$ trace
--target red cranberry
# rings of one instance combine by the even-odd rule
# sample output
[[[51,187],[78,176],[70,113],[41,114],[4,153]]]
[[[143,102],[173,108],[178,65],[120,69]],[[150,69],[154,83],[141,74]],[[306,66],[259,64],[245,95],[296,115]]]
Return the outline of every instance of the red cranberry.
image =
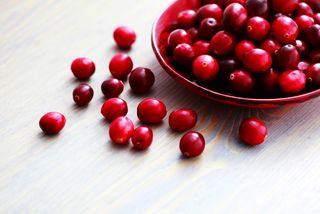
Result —
[[[318,0],[308,0],[308,3],[311,7],[315,13],[319,13],[320,11],[320,1]]]
[[[191,109],[179,109],[172,112],[169,117],[169,125],[172,130],[178,132],[183,132],[188,130],[192,128],[196,125],[197,119],[197,113]]]
[[[308,58],[308,59],[310,62],[311,63],[316,63],[320,62],[320,50],[314,50],[310,52]]]
[[[316,24],[313,25],[305,30],[304,33],[305,37],[305,41],[309,43],[307,44],[310,44],[310,47],[319,48],[320,46],[320,25]]]
[[[253,117],[249,118],[248,118],[241,123],[239,130],[239,135],[242,142],[248,145],[255,146],[253,145],[258,145],[263,143],[267,137],[268,133],[267,127],[264,122],[257,118]]]
[[[268,21],[263,18],[256,16],[251,18],[250,18],[247,23],[247,27],[246,30],[247,34],[250,39],[258,41],[263,39],[268,36],[270,29],[270,25]]]
[[[272,59],[269,53],[264,50],[260,49],[252,49],[245,54],[243,61],[244,66],[251,71],[255,73],[259,73],[264,72],[271,68],[272,64]]]
[[[296,9],[296,13],[295,11],[296,16],[304,15],[311,16],[312,18],[313,14],[313,11],[311,7],[306,3],[304,2],[300,2],[297,7]]]
[[[185,30],[180,29],[176,29],[169,34],[168,41],[169,46],[173,49],[178,45],[183,43],[192,44],[191,37]]]
[[[308,67],[308,69],[306,71],[307,81],[312,85],[316,86],[320,85],[320,63],[315,63],[317,64],[314,64]]]
[[[109,135],[111,140],[116,144],[122,145],[127,143],[131,137],[134,131],[134,126],[131,120],[127,117],[118,117],[112,122],[109,128]]]
[[[254,43],[251,42],[247,40],[244,40],[240,42],[235,46],[235,55],[236,55],[238,59],[243,60],[245,54],[249,51],[256,48],[254,44]]]
[[[210,43],[203,41],[200,40],[200,41],[195,42],[192,47],[193,47],[194,52],[195,56],[196,57],[202,55],[209,55],[210,53]]]
[[[138,150],[144,150],[148,148],[152,144],[153,138],[153,131],[149,127],[143,126],[139,126],[141,127],[136,128],[133,133],[131,138],[131,142],[132,142],[134,148]]]
[[[140,94],[145,93],[150,90],[153,85],[155,81],[155,77],[153,73],[150,69],[141,67],[138,67],[131,72],[129,78],[129,83],[131,88],[134,93],[136,93]]]
[[[302,71],[296,70],[288,70],[281,74],[279,78],[279,84],[281,89],[283,93],[288,94],[296,94],[300,92],[305,88],[306,84],[306,76]]]
[[[316,24],[320,24],[320,13],[315,13],[317,14],[314,14],[313,18],[314,18]]]
[[[221,29],[221,25],[213,18],[207,18],[202,21],[198,30],[198,34],[200,38],[205,40],[209,40]]]
[[[127,76],[131,71],[133,67],[133,63],[131,57],[126,54],[122,54],[122,53],[120,54],[116,54],[111,60],[109,64],[109,69],[113,77],[117,78],[118,79],[123,79],[127,77]]]
[[[226,55],[231,52],[234,48],[236,41],[235,37],[231,34],[225,31],[219,31],[219,32],[215,34],[212,38],[210,43],[211,43],[210,47],[213,53],[217,55]]]
[[[58,112],[49,112],[42,116],[39,122],[39,125],[43,132],[47,134],[56,134],[60,132],[63,128],[65,126],[66,120],[65,116],[62,114]]]
[[[218,63],[216,59],[209,55],[202,55],[200,56],[199,56],[194,60],[192,68],[192,71],[197,80],[204,81],[210,81],[214,79],[218,73],[219,69],[219,67]]]
[[[264,91],[268,93],[275,93],[277,91],[279,87],[278,83],[279,73],[273,69],[272,68],[267,71],[263,73],[260,79],[261,86]]]
[[[106,100],[105,103],[104,103],[101,108],[101,113],[108,121],[112,121],[117,118],[121,116],[125,116],[128,112],[128,109],[127,104],[125,101],[120,98],[113,98]]]
[[[185,10],[181,12],[180,12],[177,17],[177,23],[180,28],[187,29],[194,26],[196,22],[197,17],[197,13],[193,10]]]
[[[201,0],[201,5],[212,4],[216,4],[220,7],[222,8],[224,5],[224,1],[226,0]]]
[[[125,26],[121,26],[117,28],[116,28],[113,34],[114,39],[119,48],[126,49],[127,49],[131,48],[132,44],[136,41],[136,34],[134,30],[129,27]]]
[[[86,80],[88,79],[94,74],[95,70],[95,65],[93,61],[87,58],[77,58],[72,62],[71,69],[75,77],[80,80]]]
[[[306,30],[308,28],[312,26],[315,22],[313,18],[309,16],[305,15],[300,15],[295,18],[295,21],[298,26],[300,31]]]
[[[201,133],[196,132],[192,132],[190,131],[183,136],[180,141],[180,149],[182,154],[187,158],[191,158],[199,156],[204,150],[205,148],[205,140]]]
[[[245,7],[248,13],[249,17],[258,16],[265,18],[268,18],[269,10],[269,5],[268,0],[247,0],[245,4]]]
[[[123,82],[122,81],[115,78],[109,78],[102,83],[101,88],[102,93],[104,94],[106,98],[110,98],[117,97],[123,92],[124,86]]]
[[[275,62],[278,67],[283,70],[289,70],[296,69],[298,64],[300,61],[300,56],[298,51],[295,46],[289,44],[282,47],[282,48],[277,51],[275,58]]]
[[[271,39],[267,39],[265,40],[260,44],[259,48],[264,50],[268,52],[271,55],[275,54],[281,47],[281,45],[275,40]]]
[[[297,37],[299,32],[298,27],[294,20],[293,21],[290,17],[284,16],[279,16],[279,17],[275,19],[272,25],[272,33],[273,35],[276,39],[278,41],[285,44],[292,43]]]
[[[279,13],[286,14],[290,14],[294,12],[298,6],[299,0],[272,0],[272,4],[274,11],[278,12]]]
[[[149,124],[154,124],[161,123],[161,122],[166,115],[167,114],[167,110],[165,104],[160,100],[153,98],[149,98],[144,100],[138,105],[137,111],[137,115],[141,122]]]
[[[76,87],[73,91],[73,99],[76,104],[80,106],[84,106],[90,104],[88,103],[92,100],[94,93],[94,92],[91,86],[88,84],[83,83]]]
[[[193,43],[199,40],[198,36],[199,37],[197,28],[194,27],[189,29],[188,28],[187,32],[190,36],[191,40],[191,43]]]
[[[295,40],[292,44],[294,45],[300,54],[301,55],[306,55],[307,53],[307,49],[308,49],[307,45],[304,41],[300,40]]]
[[[256,81],[253,75],[250,74],[250,73],[243,70],[237,70],[233,72],[232,72],[229,78],[229,83],[230,87],[235,93],[242,94],[246,94],[250,93],[254,90],[256,83]]]
[[[209,4],[202,6],[197,12],[197,18],[199,22],[202,22],[204,19],[209,18],[214,18],[217,22],[221,22],[222,20],[223,14],[223,10],[216,4]]]
[[[225,11],[224,9],[223,20],[224,26],[227,30],[235,32],[240,32],[243,28],[245,25],[247,21],[247,13],[246,9],[240,4],[238,3],[233,3],[226,7]]]
[[[309,63],[305,61],[301,61],[300,63],[299,61],[298,67],[297,65],[298,70],[305,72],[308,68],[310,65]]]
[[[192,46],[188,44],[184,43],[180,44],[174,49],[173,58],[176,63],[183,66],[187,66],[191,65],[194,58],[195,58],[195,54]]]

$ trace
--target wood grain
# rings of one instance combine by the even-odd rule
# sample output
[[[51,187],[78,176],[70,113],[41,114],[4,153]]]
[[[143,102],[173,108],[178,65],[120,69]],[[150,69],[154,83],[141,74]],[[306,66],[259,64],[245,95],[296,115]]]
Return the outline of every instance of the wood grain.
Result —
[[[231,107],[211,102],[190,93],[173,81],[161,68],[154,57],[150,43],[151,27],[154,19],[172,1],[125,0],[65,1],[12,0],[0,2],[0,52],[0,102],[0,213],[208,213],[320,213],[320,155],[319,99],[295,106],[275,109],[261,110]],[[204,133],[207,143],[205,153],[198,159],[186,160],[180,157],[178,145],[181,134],[171,133],[166,122],[159,126],[154,126],[155,142],[147,152],[136,153],[128,147],[120,148],[113,146],[108,139],[108,125],[101,117],[99,112],[103,99],[99,88],[102,81],[109,76],[107,65],[110,58],[118,51],[113,45],[112,30],[121,23],[132,26],[138,32],[138,41],[129,53],[133,58],[136,66],[149,66],[156,74],[155,89],[146,96],[163,99],[170,111],[176,108],[189,107],[196,109],[199,114],[199,122],[196,129]],[[96,62],[97,70],[90,82],[95,89],[95,98],[87,108],[78,108],[72,103],[71,92],[78,83],[73,79],[69,69],[71,61],[78,56],[88,56]],[[268,123],[270,135],[265,145],[251,148],[242,145],[238,142],[237,133],[240,121],[247,116],[259,116]],[[54,110],[63,112],[69,121],[62,133],[53,137],[43,136],[37,123],[43,113]],[[136,105],[143,99],[127,90],[121,95],[130,105],[129,116],[136,122]]]

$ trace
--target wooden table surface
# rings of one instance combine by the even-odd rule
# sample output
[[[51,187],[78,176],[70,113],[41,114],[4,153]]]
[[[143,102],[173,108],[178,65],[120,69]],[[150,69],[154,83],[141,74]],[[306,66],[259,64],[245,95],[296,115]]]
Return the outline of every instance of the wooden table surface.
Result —
[[[203,213],[320,213],[320,124],[319,99],[295,106],[264,110],[247,109],[227,106],[211,102],[192,94],[172,80],[158,64],[151,49],[150,38],[152,22],[172,0],[151,1],[147,0],[66,0],[62,1],[48,0],[0,1],[0,72],[0,213],[193,213],[197,211]],[[166,121],[161,125],[153,127],[155,136],[153,145],[148,151],[136,153],[130,147],[118,148],[111,144],[108,137],[108,125],[102,118],[99,111],[104,100],[100,91],[100,83],[109,76],[107,66],[110,59],[118,50],[114,47],[112,32],[115,27],[122,24],[129,25],[137,30],[138,40],[129,54],[133,57],[135,66],[148,66],[157,74],[154,90],[146,96],[163,99],[170,111],[177,108],[190,107],[198,111],[200,121],[195,129],[203,133],[207,142],[205,151],[199,159],[187,160],[181,158],[178,146],[181,135],[170,132]],[[97,68],[96,72],[89,82],[95,88],[95,96],[88,108],[79,108],[74,105],[71,96],[72,90],[78,83],[72,76],[69,67],[72,60],[80,56],[87,56],[95,61]],[[247,116],[258,116],[267,122],[270,134],[266,144],[252,148],[238,143],[237,134],[240,121]],[[42,134],[38,126],[38,119],[47,111],[60,111],[67,116],[66,128],[57,136],[49,137]],[[144,97],[135,96],[129,90],[126,82],[126,90],[122,96],[129,104],[129,117],[136,121],[136,106]]]

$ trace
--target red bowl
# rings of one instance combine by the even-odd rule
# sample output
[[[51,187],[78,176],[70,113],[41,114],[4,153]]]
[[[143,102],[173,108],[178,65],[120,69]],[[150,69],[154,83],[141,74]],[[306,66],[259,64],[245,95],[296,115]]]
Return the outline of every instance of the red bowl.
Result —
[[[207,88],[198,84],[178,70],[171,64],[169,59],[166,55],[166,41],[168,34],[168,26],[175,22],[178,13],[183,10],[190,9],[195,9],[199,8],[200,4],[200,0],[177,0],[165,10],[159,18],[155,22],[152,31],[152,46],[155,54],[159,62],[164,69],[171,77],[191,91],[206,98],[223,103],[232,105],[249,107],[256,108],[266,108],[277,107],[285,105],[300,103],[311,99],[320,96],[320,89],[290,97],[276,98],[248,98],[236,96],[228,94],[222,92]]]

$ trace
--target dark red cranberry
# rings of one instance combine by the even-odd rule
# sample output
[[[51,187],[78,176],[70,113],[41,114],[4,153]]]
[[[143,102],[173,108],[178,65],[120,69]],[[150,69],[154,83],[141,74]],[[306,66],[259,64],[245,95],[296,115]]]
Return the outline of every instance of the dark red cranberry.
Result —
[[[128,111],[127,103],[123,100],[120,98],[113,98],[106,100],[105,103],[104,103],[101,108],[101,113],[108,121],[112,121],[118,117],[127,115]]]
[[[320,62],[320,50],[314,50],[310,52],[308,56],[308,61],[311,63],[316,63]]]
[[[223,8],[224,4],[224,1],[226,0],[201,0],[201,5],[212,4],[216,4],[220,7]]]
[[[277,52],[275,56],[275,64],[282,70],[292,70],[297,69],[297,66],[300,61],[300,57],[299,53],[297,49],[294,45],[289,44],[284,46],[280,49]]]
[[[296,70],[289,70],[282,73],[279,78],[279,84],[281,89],[283,93],[290,95],[293,94],[297,94],[303,90],[305,88],[306,84],[306,76],[302,71]]]
[[[248,18],[246,9],[241,4],[237,3],[233,3],[226,7],[225,11],[224,9],[223,19],[223,23],[225,28],[230,31],[235,32],[241,32],[246,23]]]
[[[199,40],[198,29],[194,27],[189,29],[188,28],[187,32],[190,36],[191,40],[191,43],[193,43]]]
[[[269,53],[262,49],[260,49],[256,48],[251,50],[246,53],[243,59],[243,63],[245,67],[251,71],[251,72],[258,73],[264,72],[271,68],[272,64],[272,59]]]
[[[312,85],[316,86],[320,85],[320,63],[315,63],[317,64],[310,65],[306,71],[306,73],[307,81]]]
[[[77,58],[72,62],[71,69],[73,74],[77,79],[82,80],[86,80],[90,78],[94,73],[95,71],[95,65],[93,61],[87,58]]]
[[[304,33],[305,40],[309,45],[310,43],[310,47],[317,48],[319,48],[320,46],[320,26],[319,24],[315,24],[305,30]]]
[[[94,93],[94,92],[91,86],[88,84],[83,83],[76,87],[73,91],[73,99],[76,104],[80,106],[84,106],[90,104],[88,103],[92,100]]]
[[[153,73],[150,69],[141,67],[137,67],[139,68],[135,68],[130,74],[129,79],[129,83],[131,88],[134,93],[142,94],[145,93],[150,90],[153,85],[155,81],[155,77]]]
[[[308,0],[308,3],[312,9],[315,13],[319,13],[320,11],[320,1],[318,0]]]
[[[215,35],[221,28],[221,25],[213,18],[207,18],[202,21],[198,30],[198,34],[199,38],[203,39],[204,40],[210,40],[214,34]]]
[[[197,157],[198,156],[204,151],[205,147],[205,140],[201,133],[196,132],[192,132],[190,131],[183,136],[180,141],[180,150],[184,157],[189,158]]]
[[[145,126],[141,126],[137,128],[136,128],[133,133],[131,138],[131,142],[132,142],[134,148],[138,150],[144,150],[148,148],[152,144],[153,138],[153,132],[151,128]]]
[[[194,58],[195,58],[195,54],[192,46],[188,44],[184,43],[181,44],[180,44],[174,49],[173,58],[174,60],[178,65],[187,66],[191,65]]]
[[[106,98],[110,98],[117,97],[123,92],[124,86],[123,82],[120,80],[111,77],[103,82],[101,86],[101,90],[103,94],[104,94]]]
[[[161,123],[162,119],[163,120],[167,113],[167,110],[165,104],[160,100],[153,98],[149,98],[144,100],[138,105],[137,110],[137,115],[140,121],[144,123],[150,124],[154,124]]]
[[[66,121],[66,119],[64,115],[58,112],[49,112],[42,116],[39,122],[39,125],[43,132],[47,134],[57,134],[64,128]]]
[[[314,14],[313,18],[314,18],[316,24],[320,24],[320,13],[315,13],[317,14]]]
[[[300,15],[295,18],[295,21],[298,26],[300,31],[306,30],[308,28],[312,26],[315,22],[313,18],[309,16],[305,15]]]
[[[246,0],[226,0],[225,3],[225,7],[226,7],[231,4],[234,3],[238,3],[242,5],[245,5]]]
[[[210,47],[212,52],[217,55],[226,55],[231,52],[234,48],[236,44],[236,40],[234,36],[232,34],[225,31],[220,31],[217,33],[212,37]]]
[[[273,93],[277,92],[277,91],[279,87],[278,82],[279,74],[280,76],[279,72],[278,72],[271,68],[272,69],[270,69],[262,74],[260,80],[261,87],[263,90],[264,91],[268,93]]]
[[[259,48],[264,50],[267,51],[270,55],[274,55],[281,47],[281,46],[276,40],[272,39],[268,39],[264,40],[260,45]]]
[[[229,80],[230,74],[236,70],[240,69],[241,65],[241,64],[236,58],[232,57],[225,57],[220,59],[219,60],[219,70],[218,74],[219,82],[223,84],[224,86]]]
[[[257,41],[262,40],[268,36],[270,29],[270,25],[268,21],[263,18],[256,16],[251,18],[250,18],[247,23],[246,28],[247,36],[251,39]]]
[[[127,49],[131,48],[132,44],[136,41],[136,35],[135,31],[131,28],[126,26],[121,26],[117,28],[116,29],[113,34],[114,39],[119,48],[126,49]]]
[[[265,18],[268,18],[269,10],[269,5],[268,0],[247,0],[245,4],[245,7],[248,13],[249,17],[258,16]]]
[[[308,49],[307,45],[304,41],[300,40],[295,40],[292,44],[296,47],[298,51],[301,56],[305,56],[307,53]]]
[[[194,10],[185,10],[181,12],[180,12],[177,17],[177,23],[180,28],[187,29],[194,26],[196,24],[197,14]]]
[[[199,8],[199,10],[197,12],[197,18],[199,22],[202,22],[204,19],[209,18],[214,18],[219,24],[222,20],[223,14],[223,10],[216,4],[208,4]]]
[[[309,63],[305,61],[301,61],[300,63],[299,61],[298,67],[297,65],[298,70],[305,72],[308,68],[310,65]]]
[[[230,87],[235,93],[239,94],[243,94],[243,95],[251,93],[254,89],[256,84],[256,81],[253,75],[246,71],[242,70],[237,70],[233,72],[232,72],[229,78],[229,83]]]
[[[299,0],[272,0],[272,4],[274,11],[279,13],[286,14],[290,14],[294,12],[298,6],[299,2]]]
[[[298,25],[295,23],[296,22],[289,17],[285,16],[282,15],[275,19],[272,25],[272,33],[276,40],[284,44],[292,43],[297,37],[299,32]]]
[[[244,40],[240,42],[235,46],[235,54],[239,60],[243,60],[245,54],[249,51],[256,48],[254,44],[255,43],[253,43],[248,40]]]
[[[295,12],[296,16],[304,15],[311,16],[312,18],[313,14],[313,10],[312,9],[308,4],[304,2],[300,2],[297,7]]]
[[[252,118],[248,118],[241,123],[239,130],[239,135],[242,142],[248,145],[255,146],[253,145],[258,145],[263,143],[267,137],[268,133],[268,131],[267,127],[264,122],[259,119],[255,117],[250,117]]]
[[[219,70],[219,65],[216,59],[209,55],[202,55],[200,56],[199,56],[194,60],[192,68],[193,75],[195,76],[197,80],[204,81],[210,81],[214,79],[217,75]]]
[[[179,109],[172,112],[169,117],[169,125],[172,130],[178,132],[183,132],[188,130],[192,128],[196,125],[197,119],[197,113],[191,109]]]
[[[131,58],[127,54],[119,53],[121,54],[116,54],[110,61],[109,65],[109,69],[113,77],[119,79],[123,79],[127,77],[127,76],[131,71],[133,67],[133,63]]]
[[[116,144],[122,145],[127,143],[131,137],[134,131],[134,126],[131,120],[127,117],[118,117],[112,122],[109,128],[109,135],[111,140]]]
[[[195,42],[192,47],[193,47],[193,52],[194,50],[195,57],[202,55],[209,55],[210,53],[210,43],[207,43],[209,42],[198,40],[200,41]]]
[[[169,46],[173,49],[178,45],[184,43],[191,44],[192,42],[191,37],[185,30],[181,29],[176,29],[169,34],[168,41]]]

